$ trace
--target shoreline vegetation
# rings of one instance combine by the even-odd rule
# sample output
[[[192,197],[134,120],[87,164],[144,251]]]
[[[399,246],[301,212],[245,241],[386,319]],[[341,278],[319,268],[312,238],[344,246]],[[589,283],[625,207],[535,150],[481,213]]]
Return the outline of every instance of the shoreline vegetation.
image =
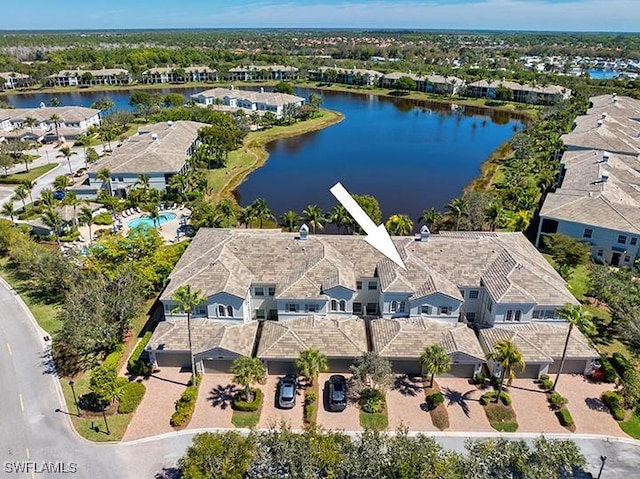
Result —
[[[251,132],[244,139],[242,147],[229,153],[226,168],[209,170],[207,175],[208,185],[212,192],[210,198],[215,204],[226,197],[235,200],[234,192],[251,173],[264,165],[268,159],[269,155],[266,149],[268,143],[281,139],[288,138],[327,128],[340,122],[345,118],[343,114],[332,110],[320,109],[318,117],[287,126],[276,126],[266,130]]]

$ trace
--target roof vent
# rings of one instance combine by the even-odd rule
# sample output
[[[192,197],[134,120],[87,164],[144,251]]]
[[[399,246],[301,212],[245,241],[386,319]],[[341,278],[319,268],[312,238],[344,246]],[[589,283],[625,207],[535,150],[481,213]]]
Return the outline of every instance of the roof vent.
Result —
[[[603,161],[604,163],[608,163],[610,157],[610,153],[607,151],[603,151],[603,156],[602,154]]]
[[[610,175],[608,171],[607,172],[606,170],[601,173],[601,181],[602,183],[606,183],[608,180]]]
[[[173,121],[171,120],[170,119],[167,123],[167,125],[169,128],[173,125]]]
[[[593,192],[591,191],[588,192],[588,197],[592,197],[593,196]]]
[[[600,118],[597,122],[597,127],[601,127],[603,124],[603,120],[601,119]]]
[[[428,227],[425,225],[423,225],[420,230],[420,241],[422,242],[426,242],[428,239],[430,235],[430,231]]]
[[[606,112],[603,112],[601,116],[602,120],[605,120],[607,117],[608,116]]]
[[[260,87],[260,93],[264,93],[264,88],[262,87]]]
[[[44,102],[42,102],[39,104],[39,108],[45,108],[45,106],[46,106]]]
[[[157,133],[152,133],[151,137],[153,141],[155,141],[159,138],[158,137]]]
[[[613,102],[616,103],[618,99],[615,95],[613,98]]]
[[[306,240],[308,236],[309,228],[306,224],[302,224],[299,230],[299,239],[302,240]]]

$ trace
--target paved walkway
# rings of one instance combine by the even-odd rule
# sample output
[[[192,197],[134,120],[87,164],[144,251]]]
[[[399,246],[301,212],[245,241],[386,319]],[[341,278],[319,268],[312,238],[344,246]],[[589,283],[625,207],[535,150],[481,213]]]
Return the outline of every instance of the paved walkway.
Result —
[[[437,431],[432,422],[430,413],[426,410],[424,386],[421,378],[410,378],[406,376],[398,376],[395,381],[393,386],[386,394],[387,407],[389,418],[389,423],[388,430],[393,431],[397,430],[401,426],[407,427],[410,431]]]
[[[472,432],[483,431],[494,431],[487,420],[485,412],[479,402],[479,398],[485,391],[479,389],[474,385],[469,383],[469,380],[464,378],[437,378],[436,380],[445,398],[445,404],[448,410],[450,427],[448,431],[468,431]]]
[[[184,391],[190,376],[190,372],[180,372],[180,368],[171,368],[163,367],[160,372],[143,381],[146,387],[146,393],[141,403],[138,407],[122,440],[127,441],[174,431],[169,423],[171,416],[175,410],[175,402]]]
[[[272,375],[267,376],[265,385],[260,386],[264,394],[263,403],[260,419],[257,428],[279,428],[281,424],[286,423],[291,429],[302,429],[304,426],[303,411],[303,405],[304,399],[303,390],[299,388],[295,406],[290,409],[280,409],[277,405],[277,388],[279,380],[283,376]]]
[[[620,428],[600,399],[601,393],[615,389],[613,384],[595,383],[590,382],[580,375],[572,375],[566,374],[561,376],[557,386],[557,391],[568,399],[567,407],[571,413],[576,425],[576,433],[606,435],[624,437],[628,437]]]
[[[554,412],[550,409],[546,393],[535,384],[532,379],[515,379],[510,387],[508,387],[508,391],[512,399],[512,406],[516,413],[518,425],[518,432],[553,433],[564,433],[568,430],[560,425],[559,421]]]
[[[234,394],[238,390],[236,385],[232,381],[234,375],[228,374],[205,374],[202,378],[200,386],[194,414],[188,426],[189,429],[202,428],[230,428],[234,427],[231,422],[233,411],[231,406]]]

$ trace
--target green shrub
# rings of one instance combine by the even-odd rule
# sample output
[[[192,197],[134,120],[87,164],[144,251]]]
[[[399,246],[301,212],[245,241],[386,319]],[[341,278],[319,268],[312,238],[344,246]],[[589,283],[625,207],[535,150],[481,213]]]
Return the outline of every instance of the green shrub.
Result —
[[[175,403],[175,411],[170,420],[171,427],[180,427],[188,423],[194,411],[198,393],[199,375],[196,378],[195,384],[194,386],[190,380],[189,384],[179,399]]]
[[[244,395],[244,392],[239,392],[234,399],[232,405],[233,409],[238,411],[253,412],[258,410],[261,404],[262,400],[262,391],[256,388],[252,388],[251,391],[254,396],[253,401],[249,402],[242,399]]]
[[[562,406],[566,405],[568,402],[567,398],[566,398],[557,392],[552,392],[554,393],[550,394],[548,399],[553,409],[558,409],[562,408]]]
[[[607,391],[602,394],[601,397],[602,402],[605,404],[610,411],[615,420],[624,420],[626,415],[625,411],[622,407],[622,398],[617,392],[613,391]]]
[[[561,424],[562,425],[566,427],[570,427],[574,425],[574,422],[572,417],[568,409],[564,408],[561,409],[557,411],[556,410],[556,415],[558,418]]]
[[[435,409],[438,405],[443,403],[444,401],[444,395],[440,392],[435,392],[427,396],[426,401],[427,406],[429,410]]]
[[[366,388],[361,392],[359,402],[361,407],[364,412],[371,413],[375,413],[380,412],[385,401],[385,397],[383,393],[379,390],[374,388]]]
[[[125,349],[123,344],[118,344],[113,352],[107,355],[105,359],[102,364],[103,367],[113,370],[118,371],[120,362],[124,354]]]
[[[94,217],[94,224],[99,225],[109,225],[113,224],[113,218],[111,213],[107,212],[104,212],[99,214]]]
[[[616,370],[620,377],[624,377],[627,371],[628,371],[634,367],[627,358],[621,353],[615,351],[611,358],[611,364]]]
[[[540,383],[540,387],[545,390],[551,390],[553,387],[553,383],[551,380],[547,378],[548,379],[541,379]]]
[[[606,383],[613,383],[617,380],[618,376],[615,368],[611,364],[607,358],[601,356],[600,360],[601,364],[601,368],[603,375],[603,381]]]
[[[441,431],[448,428],[450,424],[449,423],[449,419],[448,414],[446,408],[439,408],[430,412],[433,425]]]
[[[190,415],[187,415],[184,411],[180,410],[176,410],[173,414],[170,419],[170,425],[173,427],[180,427],[186,424],[190,418]]]
[[[491,391],[486,393],[481,396],[480,401],[481,405],[486,406],[496,398],[498,391]],[[500,395],[500,400],[505,406],[509,406],[512,404],[512,400],[509,394],[503,391]]]
[[[144,335],[135,348],[130,357],[127,364],[127,369],[129,373],[141,376],[149,376],[152,370],[152,366],[148,362],[141,359],[141,356],[145,349],[152,335],[152,331],[147,331]]]
[[[123,389],[122,397],[120,400],[118,407],[118,413],[125,414],[134,412],[140,403],[146,391],[146,388],[144,384],[137,382],[128,382]]]
[[[318,396],[316,392],[315,391],[311,391],[306,395],[306,399],[305,400],[307,404],[312,404],[316,402],[318,398]]]
[[[477,384],[482,384],[484,383],[486,378],[482,371],[478,371],[474,376],[474,383]]]
[[[544,381],[548,381],[550,378],[548,374],[541,374],[539,377],[539,379],[541,382]]]
[[[304,420],[308,423],[313,423],[314,421],[315,411],[317,406],[317,402],[318,396],[316,392],[312,391],[306,395],[303,412]]]

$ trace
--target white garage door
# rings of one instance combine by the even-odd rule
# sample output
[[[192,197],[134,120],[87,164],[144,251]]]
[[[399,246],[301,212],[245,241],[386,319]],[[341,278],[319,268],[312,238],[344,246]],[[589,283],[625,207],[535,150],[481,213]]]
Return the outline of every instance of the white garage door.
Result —
[[[518,370],[515,371],[517,377],[522,378],[538,378],[540,370],[540,364],[527,364],[522,372]]]
[[[440,375],[440,377],[470,378],[472,378],[475,370],[475,364],[453,364],[448,372],[444,374]]]
[[[293,360],[288,361],[268,361],[267,370],[268,368],[268,374],[273,375],[280,375],[295,374],[295,364]]]
[[[208,360],[203,360],[204,372],[207,373],[228,373],[233,361],[232,360],[228,360],[206,359]]]
[[[569,360],[569,359],[565,361],[562,372],[564,374],[584,374],[585,369],[588,361],[583,359],[579,360]],[[560,366],[561,360],[557,360],[549,366],[549,374],[558,373]]]
[[[156,351],[156,360],[159,367],[183,367],[190,368],[190,358],[189,353],[178,352],[164,351]]]

